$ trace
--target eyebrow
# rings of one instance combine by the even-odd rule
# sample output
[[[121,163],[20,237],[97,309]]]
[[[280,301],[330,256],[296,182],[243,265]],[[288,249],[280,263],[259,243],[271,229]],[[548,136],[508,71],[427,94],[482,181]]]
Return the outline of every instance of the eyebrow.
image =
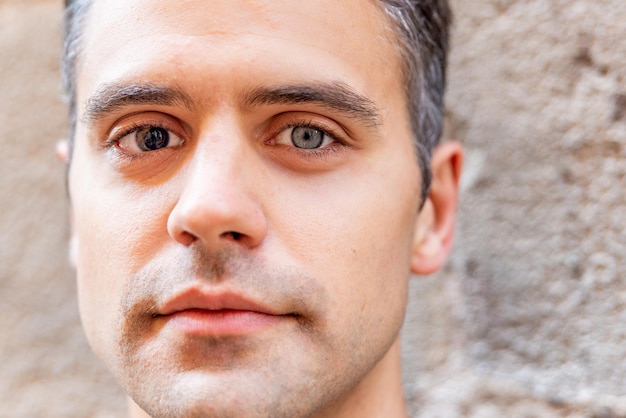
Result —
[[[255,107],[263,105],[277,105],[312,104],[327,107],[359,121],[370,127],[380,126],[380,113],[374,101],[364,95],[357,92],[346,84],[339,82],[318,82],[312,84],[262,87],[251,90],[244,94],[243,100],[246,107]],[[108,83],[103,85],[88,99],[85,110],[81,119],[85,122],[92,122],[101,119],[118,110],[130,105],[160,105],[164,106],[181,105],[193,111],[193,99],[179,87],[164,86],[148,84]]]
[[[175,87],[146,84],[107,83],[103,85],[88,99],[85,110],[81,119],[86,122],[92,122],[103,118],[111,113],[130,105],[160,105],[164,106],[181,105],[189,109],[193,109],[193,102],[190,96],[185,93],[182,89]]]
[[[244,102],[247,106],[252,107],[263,105],[278,105],[311,104],[329,108],[344,114],[348,117],[359,121],[370,127],[375,127],[381,124],[380,113],[374,101],[356,91],[346,84],[341,82],[318,82],[312,84],[265,87],[261,87],[248,92],[244,96]]]

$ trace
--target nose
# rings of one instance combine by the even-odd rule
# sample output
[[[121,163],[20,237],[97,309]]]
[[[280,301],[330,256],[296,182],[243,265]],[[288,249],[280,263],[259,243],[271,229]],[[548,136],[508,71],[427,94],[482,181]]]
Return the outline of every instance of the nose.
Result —
[[[182,173],[182,190],[179,198],[169,215],[167,225],[169,235],[177,242],[186,246],[196,243],[202,244],[207,251],[214,251],[233,244],[248,248],[254,248],[262,242],[267,233],[267,223],[263,209],[259,200],[259,178],[260,160],[252,145],[239,135],[209,135],[198,140],[191,157]]]

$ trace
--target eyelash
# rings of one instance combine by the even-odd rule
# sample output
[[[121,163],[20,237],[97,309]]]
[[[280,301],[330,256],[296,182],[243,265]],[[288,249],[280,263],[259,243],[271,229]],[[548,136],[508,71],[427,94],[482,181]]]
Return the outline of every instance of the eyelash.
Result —
[[[307,149],[295,147],[294,145],[288,147],[291,152],[297,153],[300,157],[307,158],[324,159],[339,151],[339,147],[349,147],[348,143],[340,138],[340,135],[336,134],[335,130],[321,123],[316,122],[312,120],[299,120],[301,121],[288,122],[279,126],[265,143],[275,140],[277,136],[286,130],[297,128],[309,128],[321,131],[324,135],[329,137],[333,142],[321,148]],[[112,137],[105,140],[102,144],[103,149],[115,152],[117,158],[132,161],[147,158],[153,153],[159,152],[159,150],[148,153],[128,153],[119,148],[117,144],[122,139],[128,135],[146,128],[161,128],[172,132],[180,137],[185,142],[184,136],[178,134],[176,130],[172,129],[170,124],[159,121],[152,121],[141,123],[132,123],[128,126]]]
[[[289,148],[305,157],[311,157],[322,158],[338,151],[338,146],[343,147],[349,146],[346,142],[340,138],[340,135],[336,134],[334,130],[329,127],[311,120],[305,121],[287,122],[274,131],[275,132],[266,143],[274,140],[278,135],[286,130],[297,128],[309,128],[319,130],[326,136],[330,137],[334,142],[321,148],[307,149],[290,146]]]
[[[128,126],[112,137],[105,140],[102,144],[102,149],[115,151],[118,156],[124,158],[131,160],[147,157],[149,153],[143,153],[137,154],[125,152],[117,146],[118,142],[128,135],[136,132],[142,129],[149,128],[160,128],[171,132],[178,136],[185,142],[184,136],[178,134],[169,124],[158,121],[153,121],[155,122],[132,123]],[[161,150],[152,151],[153,154]]]

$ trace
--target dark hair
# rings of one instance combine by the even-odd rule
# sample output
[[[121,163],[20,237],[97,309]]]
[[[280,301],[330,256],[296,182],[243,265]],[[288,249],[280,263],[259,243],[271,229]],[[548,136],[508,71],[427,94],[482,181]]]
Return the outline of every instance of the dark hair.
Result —
[[[69,113],[69,158],[71,158],[77,120],[76,85],[76,81],[77,67],[82,45],[81,38],[84,33],[84,23],[91,0],[65,0],[64,26],[63,29],[63,46],[61,68],[63,84],[65,90]]]
[[[443,103],[446,79],[446,67],[449,44],[449,29],[453,18],[447,0],[380,0],[386,13],[390,18],[398,39],[403,66],[407,104],[414,136],[414,141],[422,175],[421,203],[423,204],[429,192],[431,181],[430,159],[434,148],[439,142],[443,128]]]
[[[445,74],[447,54],[449,46],[449,28],[451,21],[451,13],[447,0],[379,0],[392,25],[392,29],[399,42],[399,52],[403,62],[403,71],[408,109],[414,134],[417,154],[422,175],[422,204],[428,194],[431,182],[430,161],[433,149],[438,143],[442,132],[443,118],[443,98],[445,87]],[[84,32],[84,22],[92,0],[66,0],[64,27],[64,44],[62,66],[63,78],[69,107],[70,137],[70,156],[76,124],[76,93],[75,78],[82,45],[81,38]]]

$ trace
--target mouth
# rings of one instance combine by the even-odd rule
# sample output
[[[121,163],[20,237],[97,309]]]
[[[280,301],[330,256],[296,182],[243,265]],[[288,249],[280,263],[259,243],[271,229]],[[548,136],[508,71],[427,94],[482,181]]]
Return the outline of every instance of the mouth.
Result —
[[[153,317],[157,322],[161,322],[165,328],[182,334],[194,336],[217,337],[243,335],[261,331],[278,325],[297,316],[293,313],[279,311],[242,295],[230,292],[205,291],[194,288],[181,293],[166,302]]]

